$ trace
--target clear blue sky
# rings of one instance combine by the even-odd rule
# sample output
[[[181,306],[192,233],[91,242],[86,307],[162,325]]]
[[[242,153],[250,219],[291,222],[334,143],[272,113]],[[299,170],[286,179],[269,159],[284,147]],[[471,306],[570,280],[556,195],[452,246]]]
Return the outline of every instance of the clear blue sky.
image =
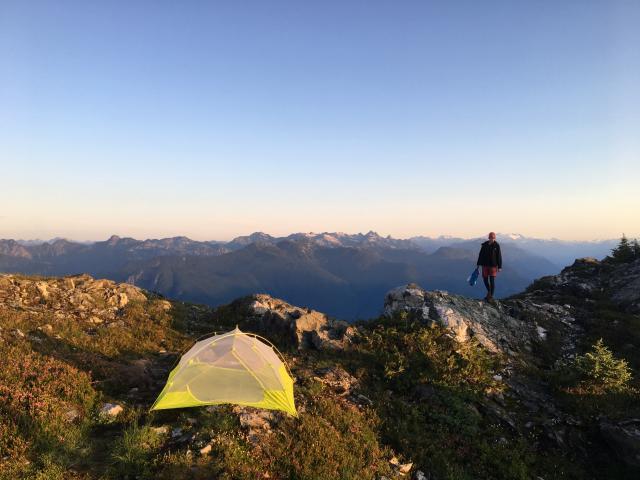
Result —
[[[452,234],[470,236],[493,230],[539,236],[581,239],[640,234],[640,1],[506,1],[502,2],[356,1],[319,2],[67,1],[2,1],[0,8],[0,237],[100,239],[114,233],[144,238],[186,234],[197,239],[224,239],[258,230],[279,234],[297,231],[375,231],[396,236]]]

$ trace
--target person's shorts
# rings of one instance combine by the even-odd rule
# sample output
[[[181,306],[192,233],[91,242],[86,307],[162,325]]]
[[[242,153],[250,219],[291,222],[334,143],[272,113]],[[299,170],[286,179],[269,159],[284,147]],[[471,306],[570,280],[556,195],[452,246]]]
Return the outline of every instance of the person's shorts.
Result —
[[[496,266],[483,266],[482,269],[482,274],[483,278],[486,278],[490,276],[497,276],[498,267]]]

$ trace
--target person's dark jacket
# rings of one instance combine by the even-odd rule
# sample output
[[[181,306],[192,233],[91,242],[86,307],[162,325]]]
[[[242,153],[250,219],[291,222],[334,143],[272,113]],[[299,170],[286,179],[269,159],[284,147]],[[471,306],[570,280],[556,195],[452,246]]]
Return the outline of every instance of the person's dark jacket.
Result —
[[[502,268],[502,261],[501,250],[498,242],[492,242],[486,241],[482,244],[478,258],[477,265],[495,267]]]

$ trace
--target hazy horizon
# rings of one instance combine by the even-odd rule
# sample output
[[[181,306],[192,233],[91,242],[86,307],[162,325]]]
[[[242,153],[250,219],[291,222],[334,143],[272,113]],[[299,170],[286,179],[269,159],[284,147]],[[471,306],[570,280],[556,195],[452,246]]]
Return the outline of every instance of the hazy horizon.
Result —
[[[424,237],[434,239],[448,239],[446,238],[469,240],[486,237],[487,233],[467,236],[444,234],[431,235],[425,234],[418,234],[401,237],[383,233],[374,230],[346,232],[342,231],[330,231],[326,230],[305,232],[299,231],[295,231],[278,234],[266,231],[256,230],[246,233],[242,233],[228,238],[208,237],[198,238],[188,235],[180,234],[163,236],[155,235],[138,237],[121,233],[112,233],[103,237],[91,238],[77,238],[61,235],[28,237],[8,236],[4,236],[0,235],[0,240],[12,240],[29,242],[34,241],[48,242],[57,239],[61,239],[81,243],[106,241],[113,236],[124,238],[132,238],[136,240],[157,240],[171,238],[185,237],[191,240],[203,242],[210,241],[215,241],[228,242],[236,238],[248,236],[255,233],[263,233],[277,238],[297,234],[307,234],[311,235],[326,234],[365,235],[371,231],[383,237],[389,236],[394,239],[402,240],[406,240],[417,237]],[[520,235],[525,238],[541,240],[572,242],[600,242],[618,240],[621,236],[608,238],[573,239],[569,239],[554,237],[544,237],[524,235],[518,232],[497,232],[499,236],[516,235]],[[630,235],[625,233],[626,237],[630,239],[639,238],[640,240],[640,235]]]
[[[419,235],[485,236],[488,230],[515,232],[532,237],[584,240],[640,235],[640,54],[640,2],[403,2],[250,3],[245,9],[232,2],[192,3],[144,2],[3,2],[0,6],[0,233],[1,237],[99,239],[114,233],[139,238],[185,235],[195,239],[226,239],[259,230],[278,235],[302,231],[375,231],[401,238]]]

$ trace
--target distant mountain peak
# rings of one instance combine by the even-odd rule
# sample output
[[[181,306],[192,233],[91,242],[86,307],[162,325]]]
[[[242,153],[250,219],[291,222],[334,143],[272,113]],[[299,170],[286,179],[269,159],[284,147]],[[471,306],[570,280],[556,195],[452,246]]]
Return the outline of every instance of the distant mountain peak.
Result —
[[[501,234],[504,236],[512,240],[521,240],[525,238],[523,235],[516,233],[510,233],[506,234]]]
[[[51,245],[73,244],[76,243],[66,238],[61,237],[57,237],[54,239],[52,239],[45,243],[49,243]]]

